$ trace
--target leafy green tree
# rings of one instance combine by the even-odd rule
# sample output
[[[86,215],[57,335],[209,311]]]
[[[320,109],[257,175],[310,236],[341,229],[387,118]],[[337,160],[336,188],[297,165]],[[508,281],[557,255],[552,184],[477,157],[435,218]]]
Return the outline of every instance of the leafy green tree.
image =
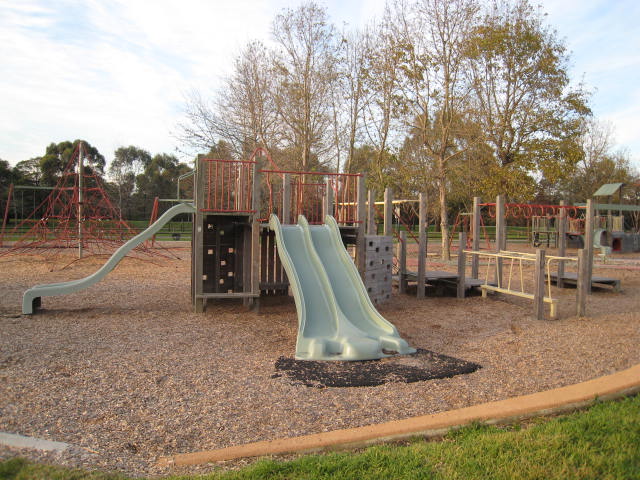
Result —
[[[187,164],[179,162],[174,155],[162,153],[155,155],[147,165],[142,173],[136,176],[136,191],[134,195],[135,201],[136,211],[134,212],[135,218],[148,218],[148,214],[151,210],[152,202],[155,197],[166,198],[174,198],[178,177],[182,174],[192,170]]]
[[[0,159],[0,205],[4,207],[7,196],[9,185],[14,182],[14,169],[10,166],[9,162],[4,160]],[[0,216],[4,214],[4,209],[0,209]]]
[[[52,143],[46,148],[45,155],[39,159],[40,170],[42,174],[41,179],[42,184],[49,186],[55,186],[60,176],[68,164],[79,143],[83,142],[83,155],[85,168],[87,172],[92,171],[99,176],[104,175],[105,160],[104,156],[94,147],[84,140],[75,140],[74,142],[66,141],[58,143]]]
[[[40,168],[40,161],[41,157],[35,157],[28,160],[19,161],[14,168],[14,172],[27,184],[36,185],[36,186],[40,184],[42,176],[42,172]]]
[[[476,122],[482,126],[488,143],[492,148],[498,166],[505,170],[501,176],[503,185],[501,194],[515,195],[520,182],[510,176],[526,174],[541,176],[551,183],[572,172],[581,155],[579,140],[582,119],[590,113],[587,103],[587,94],[580,88],[572,88],[568,72],[568,57],[565,44],[543,20],[543,14],[526,0],[500,0],[491,4],[482,21],[476,28],[468,44],[469,66],[468,74],[472,83]]]
[[[0,188],[6,187],[13,181],[13,177],[14,173],[8,161],[0,159]]]
[[[134,210],[135,210],[132,197],[136,189],[136,179],[138,175],[144,171],[151,161],[151,155],[146,150],[130,145],[131,146],[118,148],[114,153],[114,158],[109,167],[108,172],[113,182],[117,197],[118,206],[123,217],[130,218]]]

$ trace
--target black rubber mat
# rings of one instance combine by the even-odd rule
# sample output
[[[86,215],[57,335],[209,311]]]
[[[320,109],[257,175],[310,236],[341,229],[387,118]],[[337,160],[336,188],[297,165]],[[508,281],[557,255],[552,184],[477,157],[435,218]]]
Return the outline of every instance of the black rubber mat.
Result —
[[[360,361],[320,361],[298,360],[292,358],[280,357],[275,364],[276,373],[271,378],[276,378],[284,376],[296,384],[319,388],[332,387],[353,387],[376,386],[391,382],[403,382],[407,383],[452,377],[456,375],[472,373],[482,367],[478,364],[443,355],[423,349],[419,349],[414,355],[399,355],[378,360]]]

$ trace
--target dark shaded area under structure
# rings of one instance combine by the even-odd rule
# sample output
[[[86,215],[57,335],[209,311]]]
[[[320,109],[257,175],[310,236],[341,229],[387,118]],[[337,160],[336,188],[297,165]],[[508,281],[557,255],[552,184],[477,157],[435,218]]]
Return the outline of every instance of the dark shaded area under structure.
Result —
[[[436,295],[444,295],[447,290],[455,294],[458,285],[459,277],[457,273],[443,271],[433,270],[425,272],[425,284],[427,291],[434,290]],[[481,285],[485,284],[484,279],[476,279],[465,276],[465,292],[477,291]],[[418,276],[417,272],[408,272],[403,276],[408,285],[412,283],[417,284],[418,280]],[[396,284],[399,280],[399,276],[397,275],[393,277]],[[494,285],[490,281],[489,285]]]
[[[591,287],[612,287],[614,292],[619,292],[621,289],[621,280],[608,277],[596,276],[592,276],[591,281]],[[562,278],[564,287],[573,286],[573,287],[577,286],[577,274],[572,272],[565,272]],[[558,277],[557,273],[551,273],[550,276],[551,282],[557,285]]]

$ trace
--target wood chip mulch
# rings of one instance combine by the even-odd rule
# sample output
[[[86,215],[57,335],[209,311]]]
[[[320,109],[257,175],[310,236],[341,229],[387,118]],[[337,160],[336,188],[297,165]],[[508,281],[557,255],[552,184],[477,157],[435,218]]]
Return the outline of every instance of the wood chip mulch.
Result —
[[[42,298],[43,311],[34,316],[21,316],[21,296],[32,285],[81,278],[95,271],[105,259],[88,258],[52,272],[46,260],[38,256],[0,257],[0,431],[69,443],[75,447],[60,455],[0,447],[0,458],[20,456],[67,466],[122,472],[128,475],[155,475],[209,472],[218,466],[208,465],[171,470],[156,466],[158,457],[361,426],[441,412],[573,384],[615,372],[640,363],[640,255],[619,257],[615,264],[597,265],[593,273],[622,279],[622,293],[599,290],[589,297],[586,318],[575,317],[575,289],[552,290],[559,301],[559,321],[531,319],[531,301],[498,295],[490,298],[425,298],[396,294],[379,309],[410,345],[422,349],[419,355],[342,366],[304,367],[293,361],[298,321],[292,298],[274,298],[262,303],[259,313],[246,310],[238,300],[208,304],[205,314],[192,313],[190,298],[190,251],[186,248],[176,251],[180,259],[165,259],[158,263],[126,258],[101,283],[71,295]],[[438,374],[454,365],[482,365],[453,376]],[[223,468],[237,468],[251,459],[223,463]],[[466,364],[451,363],[439,355],[465,360]],[[308,369],[296,377],[295,369]]]

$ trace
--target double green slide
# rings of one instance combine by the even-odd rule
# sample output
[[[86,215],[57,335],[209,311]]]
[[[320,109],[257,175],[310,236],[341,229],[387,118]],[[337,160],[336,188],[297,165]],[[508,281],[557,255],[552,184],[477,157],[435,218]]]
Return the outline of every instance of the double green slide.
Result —
[[[408,354],[416,352],[399,335],[396,328],[379,314],[371,302],[357,269],[343,244],[336,221],[332,216],[326,216],[324,225],[309,225],[304,216],[299,216],[297,225],[281,225],[277,217],[273,214],[268,225],[275,232],[278,251],[291,285],[298,313],[298,333],[295,358],[307,360],[360,360],[377,359],[396,354]]]

